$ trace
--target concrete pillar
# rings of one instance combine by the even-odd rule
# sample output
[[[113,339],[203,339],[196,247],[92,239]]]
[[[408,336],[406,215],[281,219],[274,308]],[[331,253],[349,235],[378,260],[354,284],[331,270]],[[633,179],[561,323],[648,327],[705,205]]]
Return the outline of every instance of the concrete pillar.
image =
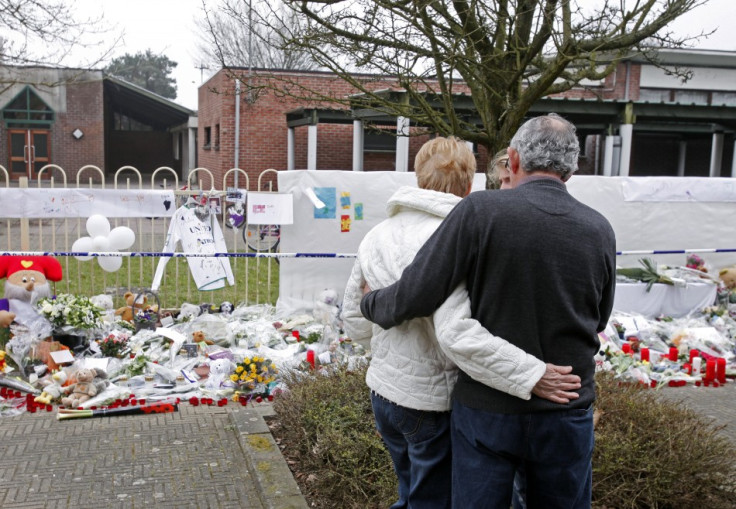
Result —
[[[612,170],[614,145],[614,135],[606,135],[605,138],[604,159],[603,164],[603,176],[613,176]]]
[[[308,125],[308,143],[307,166],[308,170],[317,170],[317,125]]]
[[[289,127],[287,130],[287,171],[291,171],[295,169],[295,131],[293,127]]]
[[[408,136],[410,123],[409,118],[398,116],[397,121],[396,157],[395,167],[395,171],[408,172],[409,147],[409,138]]]
[[[362,121],[358,120],[354,120],[353,125],[353,148],[352,171],[363,171],[364,151],[364,133]]]
[[[677,174],[680,178],[685,176],[685,172],[686,166],[685,168],[687,149],[687,142],[688,141],[684,140],[679,141],[678,162]]]
[[[732,158],[732,165],[731,176],[736,179],[736,140],[735,138],[734,145],[734,150]]]
[[[621,139],[621,152],[619,164],[619,170],[618,175],[628,177],[630,172],[630,164],[633,130],[633,124],[622,124],[619,128]]]
[[[713,133],[709,175],[711,177],[721,177],[721,171],[723,148],[723,133]]]

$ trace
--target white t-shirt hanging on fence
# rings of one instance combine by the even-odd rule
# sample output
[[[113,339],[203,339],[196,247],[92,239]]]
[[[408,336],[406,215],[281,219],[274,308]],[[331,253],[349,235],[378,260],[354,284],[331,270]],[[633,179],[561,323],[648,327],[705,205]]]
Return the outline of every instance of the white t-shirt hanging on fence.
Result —
[[[175,252],[176,244],[180,242],[184,253],[206,254],[220,252],[227,252],[227,248],[223,234],[218,222],[212,214],[208,214],[202,219],[195,212],[195,207],[190,208],[186,205],[177,209],[170,224],[163,252]],[[228,257],[187,257],[190,270],[198,290],[207,291],[223,288],[226,280],[230,285],[234,285],[234,278]],[[152,291],[157,291],[160,286],[164,271],[170,257],[160,258],[152,284]]]

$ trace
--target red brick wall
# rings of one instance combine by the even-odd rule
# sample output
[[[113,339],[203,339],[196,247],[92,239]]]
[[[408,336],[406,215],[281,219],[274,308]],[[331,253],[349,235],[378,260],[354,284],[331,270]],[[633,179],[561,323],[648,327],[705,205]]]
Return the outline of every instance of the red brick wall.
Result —
[[[57,114],[55,123],[52,127],[52,162],[64,168],[70,183],[75,182],[76,176],[80,168],[86,165],[95,165],[105,172],[104,141],[104,121],[103,90],[102,81],[79,83],[70,83],[66,85],[66,112]],[[95,171],[86,171],[80,176],[86,180],[89,177],[94,177],[95,181],[99,181],[99,173]],[[85,135],[77,141],[71,134],[78,127]]]
[[[287,129],[286,112],[302,107],[337,107],[329,102],[311,103],[292,97],[286,97],[264,88],[255,93],[255,101],[247,102],[247,93],[244,86],[241,98],[239,167],[248,173],[251,191],[258,187],[258,176],[263,170],[271,168],[281,171],[287,168]],[[223,175],[234,165],[235,83],[223,70],[200,88],[198,120],[199,166],[210,169],[215,175],[215,186],[221,188]],[[339,124],[319,123],[317,137],[317,170],[352,170],[353,124]],[[350,85],[330,74],[324,73],[288,73],[293,91],[301,87],[323,90],[325,94],[342,98],[356,92]],[[364,152],[364,170],[369,171],[393,171],[395,167],[395,153]],[[307,166],[307,144],[308,128],[304,126],[295,129],[295,168],[304,170]],[[220,124],[221,139],[219,150],[214,148],[204,149],[205,129],[210,127],[214,139],[215,125]],[[410,137],[409,156],[409,168],[413,171],[413,160],[420,147],[429,138],[425,134]],[[370,86],[376,89],[388,88],[389,83],[375,81]],[[486,162],[485,153],[479,157],[479,170],[484,171]]]

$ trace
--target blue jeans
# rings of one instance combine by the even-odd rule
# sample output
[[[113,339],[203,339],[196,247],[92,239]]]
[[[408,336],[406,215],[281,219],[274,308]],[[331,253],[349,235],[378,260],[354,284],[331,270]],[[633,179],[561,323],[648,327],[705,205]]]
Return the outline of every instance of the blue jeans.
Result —
[[[507,509],[511,506],[515,472],[522,467],[526,478],[526,506],[530,509],[587,509],[591,507],[592,487],[592,457],[594,440],[592,416],[592,407],[586,410],[566,410],[525,414],[501,414],[470,408],[454,402],[452,414],[453,479],[453,508]]]
[[[372,392],[371,399],[377,428],[392,458],[399,485],[399,500],[391,506],[391,509],[413,508],[418,509],[447,508],[451,507],[451,489],[452,483],[451,464],[450,412],[421,411],[400,406]]]

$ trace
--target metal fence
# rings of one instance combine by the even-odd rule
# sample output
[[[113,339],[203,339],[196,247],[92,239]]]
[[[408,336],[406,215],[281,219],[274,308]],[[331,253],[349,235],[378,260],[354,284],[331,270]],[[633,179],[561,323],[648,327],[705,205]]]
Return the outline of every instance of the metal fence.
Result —
[[[121,167],[110,180],[100,168],[90,165],[81,168],[73,182],[68,182],[65,170],[57,165],[48,165],[38,170],[36,179],[29,181],[25,178],[12,182],[6,169],[0,165],[0,187],[12,188],[97,188],[135,191],[147,189],[173,191],[179,206],[190,197],[204,194],[221,204],[217,217],[225,237],[232,270],[235,277],[235,284],[218,290],[204,292],[197,290],[184,257],[172,258],[167,265],[158,295],[162,308],[178,308],[184,302],[218,305],[226,300],[236,304],[275,303],[278,293],[278,259],[268,252],[277,248],[279,229],[247,224],[245,211],[231,218],[228,209],[235,205],[226,201],[226,190],[230,188],[273,192],[277,171],[269,169],[262,172],[252,189],[248,174],[242,169],[230,169],[223,177],[221,182],[215,182],[212,172],[204,168],[196,168],[190,172],[186,181],[180,182],[177,172],[170,167],[162,167],[145,176],[132,166]],[[11,199],[0,211],[0,250],[7,252],[44,252],[58,255],[64,271],[64,279],[56,284],[55,293],[73,293],[87,295],[110,294],[119,306],[125,292],[141,293],[150,288],[160,257],[154,255],[162,252],[171,221],[171,217],[138,218],[108,217],[111,227],[127,226],[136,233],[135,244],[129,250],[133,256],[125,255],[121,269],[115,272],[105,272],[94,261],[81,261],[70,255],[74,241],[86,234],[86,217],[28,219],[3,216],[2,210],[14,206]],[[270,243],[261,241],[270,235]]]

